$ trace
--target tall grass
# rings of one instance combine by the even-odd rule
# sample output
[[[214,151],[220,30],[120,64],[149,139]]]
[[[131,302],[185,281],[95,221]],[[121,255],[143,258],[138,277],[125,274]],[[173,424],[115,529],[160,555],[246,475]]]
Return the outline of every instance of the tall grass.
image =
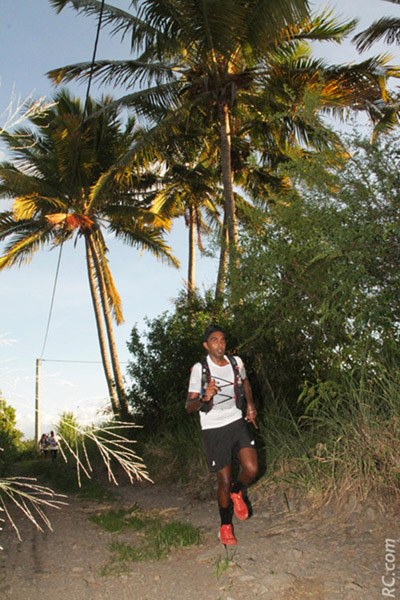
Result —
[[[274,475],[294,487],[325,501],[333,499],[343,500],[350,493],[362,501],[371,496],[382,500],[400,496],[400,378],[396,371],[380,367],[373,369],[364,368],[361,372],[343,374],[340,381],[319,386],[314,392],[312,401],[307,406],[306,414],[297,422],[289,419],[281,420],[275,432],[270,424],[263,429],[267,450],[271,445],[271,433],[275,435]]]

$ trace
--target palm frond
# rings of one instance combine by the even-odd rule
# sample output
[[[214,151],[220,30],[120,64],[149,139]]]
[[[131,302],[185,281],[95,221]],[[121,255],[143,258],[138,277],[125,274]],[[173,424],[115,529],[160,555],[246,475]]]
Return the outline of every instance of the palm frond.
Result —
[[[40,222],[24,221],[16,221],[12,219],[7,215],[0,215],[0,241],[5,239],[10,236],[10,242],[5,245],[3,256],[0,259],[0,270],[4,268],[9,268],[15,265],[18,266],[29,263],[38,249],[42,248],[55,238],[54,234],[48,226],[44,228],[44,224]],[[8,229],[5,228],[9,225]]]
[[[354,63],[348,66],[347,65],[331,66],[326,70],[327,76],[326,80],[328,85],[334,85],[335,78],[338,84],[337,89],[338,93],[336,98],[342,98],[344,102],[347,98],[348,105],[357,110],[364,110],[369,102],[376,102],[379,98],[388,99],[388,94],[386,90],[386,83],[389,77],[400,78],[400,67],[388,64],[392,56],[386,54],[384,55],[377,55],[359,63]]]
[[[382,39],[388,44],[400,43],[400,19],[393,17],[384,17],[375,22],[369,27],[354,37],[353,40],[359,52],[369,49],[374,43]]]
[[[138,249],[144,249],[150,252],[161,261],[178,268],[180,263],[172,253],[171,249],[165,242],[160,232],[160,228],[155,228],[150,226],[146,226],[137,221],[131,223],[130,227],[125,227],[122,231],[118,223],[112,222],[109,225],[110,230],[114,233],[127,244]]]
[[[60,433],[61,449],[64,444],[66,450],[72,455],[77,465],[78,482],[82,471],[89,479],[93,470],[86,446],[88,442],[96,447],[107,469],[108,479],[118,486],[117,478],[113,470],[113,465],[118,465],[128,477],[131,484],[136,480],[146,480],[152,482],[143,461],[131,447],[137,442],[126,437],[123,432],[141,427],[131,423],[115,421],[98,427],[81,428],[68,422],[68,427],[74,431],[77,443],[74,448]]]
[[[151,208],[152,212],[158,215],[163,215],[171,219],[182,213],[184,209],[183,205],[179,201],[179,194],[177,190],[177,184],[174,182],[170,182],[163,186],[162,189],[155,194]]]
[[[68,209],[67,203],[59,198],[44,197],[37,194],[33,194],[31,195],[27,195],[21,196],[15,199],[13,205],[13,212],[17,220],[25,220],[34,219],[44,215],[45,216],[55,214],[55,211],[65,213]]]
[[[394,129],[399,123],[400,108],[398,100],[386,104],[382,102],[376,102],[371,108],[371,112],[374,116],[374,127],[372,139],[374,140],[382,133],[386,134]]]
[[[65,200],[56,196],[55,186],[49,184],[48,181],[20,171],[11,165],[5,164],[0,165],[0,197],[13,198],[19,198],[21,203],[25,197],[28,202],[36,203],[38,206],[47,202],[49,211],[52,207],[59,210],[66,205]]]
[[[46,74],[55,84],[66,83],[70,82],[74,80],[81,81],[85,81],[91,75],[94,81],[98,81],[107,85],[112,84],[116,87],[121,86],[132,88],[135,84],[143,81],[150,82],[154,81],[158,84],[173,80],[176,76],[175,72],[178,67],[177,65],[167,63],[143,61],[139,59],[123,60],[98,60],[93,64],[90,62],[84,62],[53,69]]]
[[[331,10],[325,10],[320,13],[313,16],[307,20],[300,21],[298,25],[289,29],[289,38],[298,39],[305,39],[309,41],[325,41],[341,43],[348,34],[352,33],[357,25],[358,19],[350,20],[339,20]]]
[[[18,528],[8,508],[8,503],[10,502],[21,511],[26,518],[35,525],[38,530],[43,531],[43,524],[52,530],[50,521],[45,511],[49,508],[60,509],[68,504],[61,498],[66,498],[66,496],[55,492],[49,488],[36,483],[36,479],[24,477],[7,477],[0,479],[0,510],[3,510],[7,518],[14,530],[19,540],[22,539]]]
[[[145,464],[131,446],[136,442],[126,436],[124,432],[140,427],[135,424],[115,421],[97,427],[93,426],[83,428],[75,425],[68,421],[67,423],[70,436],[75,438],[74,442],[66,439],[62,434],[58,434],[60,452],[66,463],[68,453],[72,457],[76,464],[78,483],[81,487],[82,474],[90,479],[93,469],[87,447],[88,443],[96,448],[106,468],[109,481],[118,486],[117,478],[114,471],[115,464],[126,474],[132,484],[135,480],[146,480],[152,482],[147,471]],[[34,478],[20,477],[0,478],[0,509],[12,526],[19,540],[23,538],[8,508],[10,501],[38,530],[43,531],[43,525],[52,530],[51,522],[47,514],[47,508],[60,509],[67,504],[65,495],[55,493],[52,489],[38,484]],[[61,427],[64,421],[60,419]]]
[[[95,0],[50,0],[50,3],[55,9],[58,14],[68,5],[71,5],[80,14],[85,14],[89,16],[98,16],[102,11],[102,25],[113,25],[114,27],[111,34],[123,33],[123,35],[133,27],[138,20],[135,15],[133,15],[115,6],[105,3],[102,6],[102,2]],[[144,26],[145,23],[139,22]]]
[[[113,180],[121,181],[130,177],[131,170],[137,170],[138,174],[141,173],[145,164],[153,161],[157,158],[156,141],[162,140],[162,131],[163,127],[154,127],[147,131],[142,131],[142,135],[130,149],[126,151],[122,157],[106,172],[101,175],[91,190],[90,197],[92,203],[96,202],[112,184]],[[166,119],[165,123],[170,120]]]
[[[247,25],[246,43],[250,43],[251,48],[257,59],[271,49],[278,45],[279,41],[283,38],[288,27],[292,27],[297,23],[309,18],[309,8],[307,0],[283,0],[279,2],[271,2],[268,0],[261,0],[261,1],[248,3],[245,18]]]

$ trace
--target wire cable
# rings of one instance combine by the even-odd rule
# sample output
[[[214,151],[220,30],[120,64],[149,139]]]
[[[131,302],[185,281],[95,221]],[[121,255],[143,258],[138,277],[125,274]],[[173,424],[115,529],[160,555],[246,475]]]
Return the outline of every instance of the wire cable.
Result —
[[[50,324],[53,311],[55,296],[57,285],[60,268],[62,255],[63,243],[61,243],[59,255],[57,265],[56,272],[51,301],[46,329],[42,350],[40,357],[40,360],[42,360],[46,345],[49,332]]]
[[[85,104],[83,115],[83,121],[85,116],[88,102],[89,98],[91,85],[93,77],[94,65],[97,52],[98,45],[102,23],[104,8],[105,0],[102,0],[101,5],[99,16],[94,47],[91,64],[91,66],[88,83],[86,95]]]
[[[78,360],[58,359],[43,359],[43,362],[50,362],[65,363],[69,363],[90,364],[102,364],[102,361],[98,360],[97,361],[91,360]],[[120,361],[121,364],[129,364],[129,361]]]
[[[100,35],[101,28],[104,9],[105,0],[102,0],[96,32],[95,40],[87,88],[84,107],[80,125],[78,140],[78,144],[77,153],[75,151],[73,167],[71,173],[71,182],[73,182],[75,178],[80,150],[81,140],[89,99],[91,86],[93,77],[94,67]],[[42,360],[46,345],[49,332],[51,319],[53,311],[55,296],[57,285],[61,262],[61,258],[64,241],[63,239],[61,243],[52,295],[45,335],[40,359]]]

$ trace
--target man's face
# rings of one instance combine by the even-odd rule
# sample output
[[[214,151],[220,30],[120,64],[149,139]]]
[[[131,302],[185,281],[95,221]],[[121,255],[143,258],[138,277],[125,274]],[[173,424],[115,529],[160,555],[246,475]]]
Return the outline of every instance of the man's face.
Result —
[[[226,346],[226,342],[224,333],[218,331],[211,334],[208,339],[207,342],[203,342],[203,344],[206,349],[211,357],[216,357],[214,358],[220,359],[224,357]]]

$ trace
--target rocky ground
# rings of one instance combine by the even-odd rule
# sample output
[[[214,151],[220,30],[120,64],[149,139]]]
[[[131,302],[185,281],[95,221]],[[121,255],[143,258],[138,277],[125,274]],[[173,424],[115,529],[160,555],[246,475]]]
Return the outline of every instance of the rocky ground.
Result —
[[[53,529],[42,533],[18,519],[18,524],[23,526],[23,541],[18,541],[10,525],[6,524],[1,536],[3,550],[0,556],[0,598],[6,600],[41,600],[46,597],[61,600],[126,600],[231,600],[259,598],[265,600],[338,600],[400,598],[400,569],[397,587],[395,565],[400,562],[400,529],[395,510],[391,516],[373,508],[349,504],[341,509],[311,509],[260,489],[253,493],[253,516],[246,522],[234,521],[238,545],[227,552],[217,539],[218,523],[215,501],[195,499],[186,489],[141,483],[116,487],[116,499],[111,505],[69,498],[69,505],[61,510],[47,510]],[[162,510],[175,519],[189,522],[203,529],[203,545],[173,550],[165,560],[129,564],[129,573],[101,575],[110,558],[110,545],[117,535],[106,532],[88,519],[90,515],[114,507],[131,506],[134,502],[141,508]]]

